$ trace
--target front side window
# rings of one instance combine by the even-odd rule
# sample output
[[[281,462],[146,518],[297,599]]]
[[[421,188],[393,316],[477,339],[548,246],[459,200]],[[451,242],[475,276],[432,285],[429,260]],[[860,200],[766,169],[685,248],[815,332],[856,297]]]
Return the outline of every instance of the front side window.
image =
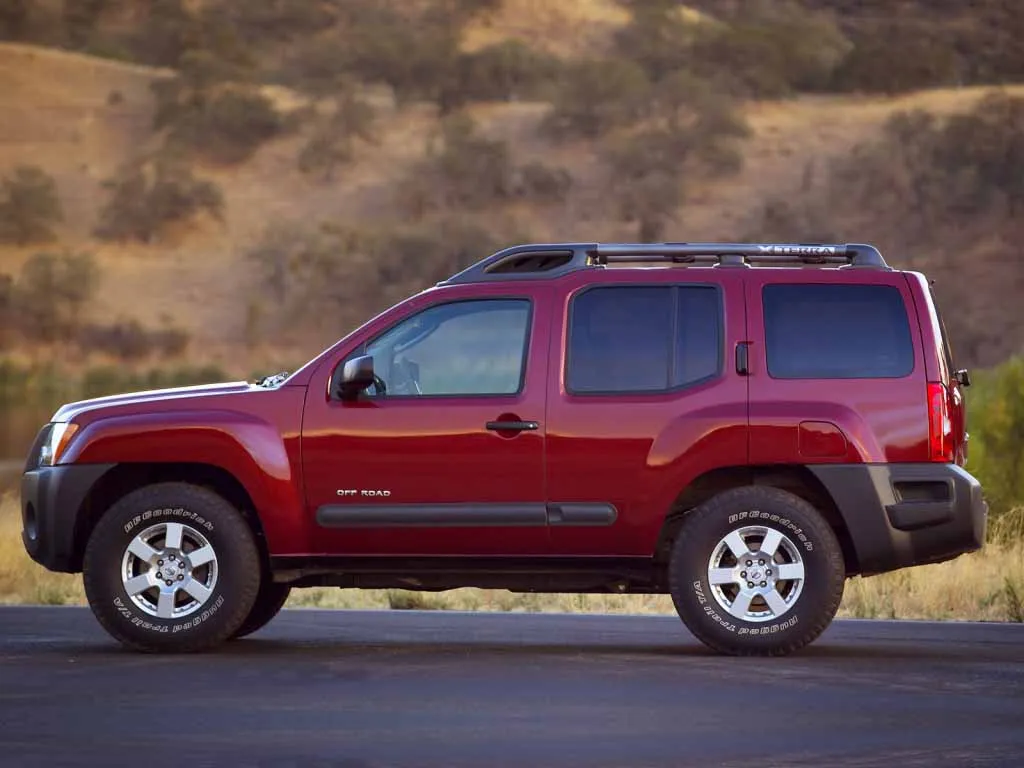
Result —
[[[521,389],[530,318],[530,301],[523,299],[492,299],[455,302],[431,307],[399,323],[350,358],[363,354],[373,356],[375,373],[383,380],[388,395],[416,396],[461,395],[512,395]]]
[[[914,350],[908,318],[901,292],[894,286],[845,284],[775,284],[762,289],[768,373],[775,379],[901,378],[910,374],[914,366]]]
[[[722,330],[720,292],[713,286],[670,285],[666,286],[610,286],[587,289],[572,300],[566,382],[568,392],[579,393],[660,392],[694,384],[719,374],[721,366]]]

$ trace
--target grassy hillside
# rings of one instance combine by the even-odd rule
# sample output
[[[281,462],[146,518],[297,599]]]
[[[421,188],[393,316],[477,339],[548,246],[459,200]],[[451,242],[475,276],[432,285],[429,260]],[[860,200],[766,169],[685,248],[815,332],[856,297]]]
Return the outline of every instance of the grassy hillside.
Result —
[[[106,193],[101,185],[143,148],[158,142],[152,127],[154,100],[150,84],[171,76],[171,72],[50,49],[0,44],[0,74],[6,86],[0,92],[0,171],[25,163],[37,165],[55,178],[65,216],[57,229],[62,246],[94,252],[103,276],[89,314],[95,318],[130,317],[150,326],[173,324],[186,329],[205,358],[241,366],[237,346],[245,337],[246,309],[256,288],[242,253],[260,238],[268,221],[359,223],[392,221],[403,186],[439,128],[436,110],[423,102],[397,106],[380,88],[363,91],[378,111],[373,143],[365,143],[337,179],[327,184],[303,176],[294,163],[308,129],[266,142],[248,161],[232,167],[203,166],[198,173],[220,185],[225,201],[223,222],[200,218],[149,243],[106,243],[91,234]],[[941,116],[967,110],[983,92],[979,89],[925,91],[896,97],[807,96],[791,100],[750,102],[742,108],[751,132],[741,146],[743,160],[739,172],[692,187],[675,214],[670,234],[673,239],[735,238],[750,227],[753,214],[768,195],[797,193],[810,163],[821,167],[876,135],[884,121],[896,111],[920,108]],[[538,239],[615,239],[635,236],[630,225],[617,221],[604,192],[606,180],[594,156],[593,141],[550,142],[538,129],[549,107],[542,102],[473,104],[468,109],[486,137],[507,141],[515,156],[568,169],[574,184],[566,200],[558,205],[518,201],[460,215],[496,233],[497,240],[519,233]],[[310,99],[285,88],[264,89],[286,113],[310,104]],[[0,271],[11,273],[39,246],[0,249]],[[346,329],[337,327],[307,341],[310,351]],[[859,239],[877,239],[879,233],[866,229]],[[370,300],[363,312],[377,309]]]

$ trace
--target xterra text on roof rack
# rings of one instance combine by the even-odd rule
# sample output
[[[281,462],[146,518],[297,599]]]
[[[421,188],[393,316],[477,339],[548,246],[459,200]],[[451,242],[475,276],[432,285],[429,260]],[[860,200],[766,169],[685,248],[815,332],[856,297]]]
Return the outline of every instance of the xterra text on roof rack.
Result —
[[[811,642],[828,626],[841,600],[845,578],[944,560],[982,546],[987,512],[978,482],[965,471],[965,372],[955,370],[929,284],[921,274],[891,269],[871,245],[669,244],[528,244],[502,250],[374,318],[292,374],[238,383],[132,394],[65,405],[39,433],[22,480],[23,543],[33,558],[51,570],[83,573],[88,599],[99,622],[126,646],[149,651],[193,651],[253,632],[272,619],[294,587],[320,586],[441,590],[465,586],[544,592],[670,593],[682,620],[699,639],[723,653],[759,655],[784,654]]]

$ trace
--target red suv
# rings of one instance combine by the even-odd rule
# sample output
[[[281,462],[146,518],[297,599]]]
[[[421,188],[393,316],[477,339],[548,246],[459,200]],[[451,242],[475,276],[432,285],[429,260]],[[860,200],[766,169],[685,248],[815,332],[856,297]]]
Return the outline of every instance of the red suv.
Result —
[[[616,244],[518,245],[501,251],[375,317],[297,371],[261,380],[109,397],[63,406],[35,440],[22,482],[23,539],[30,556],[51,570],[83,573],[90,606],[108,633],[132,648],[155,651],[198,650],[260,629],[278,612],[293,587],[323,586],[441,590],[469,586],[539,592],[670,593],[682,620],[699,639],[721,653],[783,655],[811,642],[826,628],[840,604],[845,578],[949,559],[983,545],[987,511],[978,482],[965,471],[964,371],[955,370],[929,284],[921,274],[893,269],[868,245]]]

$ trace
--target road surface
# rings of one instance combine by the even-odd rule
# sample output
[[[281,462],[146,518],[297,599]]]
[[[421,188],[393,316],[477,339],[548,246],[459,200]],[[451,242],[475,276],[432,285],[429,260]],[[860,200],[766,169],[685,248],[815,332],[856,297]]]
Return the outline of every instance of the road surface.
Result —
[[[849,766],[1024,765],[1024,625],[837,621],[816,644],[795,657],[763,660],[711,656],[673,617],[636,617],[402,612],[286,611],[264,631],[214,653],[196,656],[145,656],[124,651],[105,636],[84,608],[0,608],[0,766],[128,765],[191,768],[209,765],[381,768],[385,766],[743,766]]]

